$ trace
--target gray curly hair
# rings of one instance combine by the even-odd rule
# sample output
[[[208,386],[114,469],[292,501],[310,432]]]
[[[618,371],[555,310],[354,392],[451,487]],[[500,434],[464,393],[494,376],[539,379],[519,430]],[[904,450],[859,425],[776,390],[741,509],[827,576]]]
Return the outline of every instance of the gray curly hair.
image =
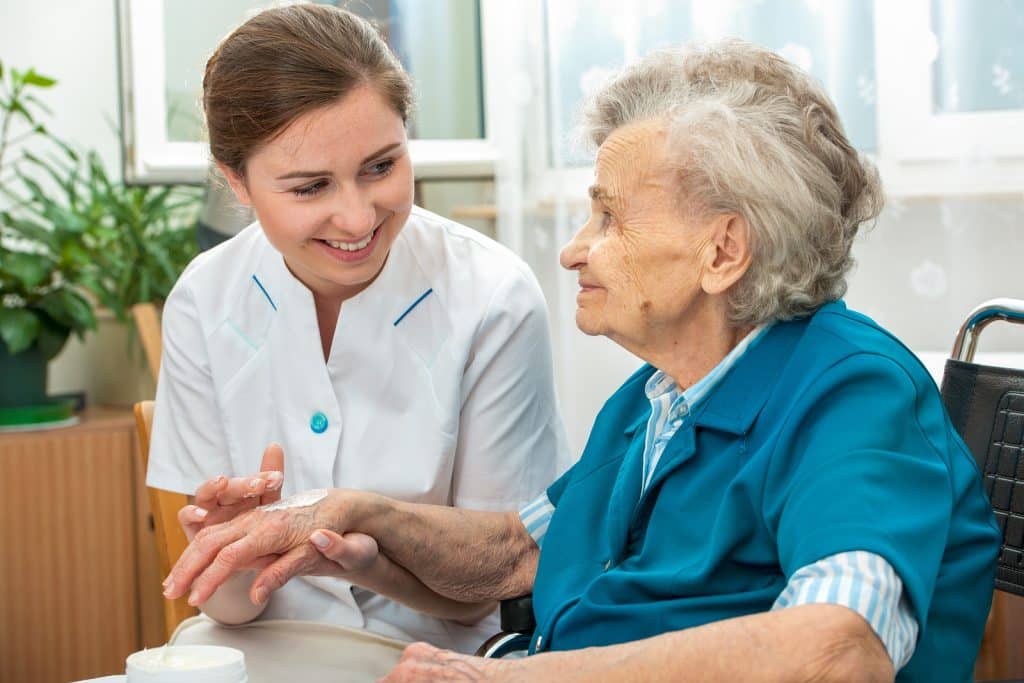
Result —
[[[662,118],[670,123],[669,156],[678,176],[681,204],[706,215],[736,212],[745,218],[751,230],[752,263],[747,272],[728,294],[732,323],[753,325],[810,314],[827,301],[839,299],[847,291],[846,276],[853,265],[851,246],[861,224],[876,219],[884,202],[877,169],[847,141],[833,104],[816,81],[778,55],[747,42],[731,39],[706,45],[655,51],[612,77],[584,105],[579,133],[597,147],[614,131],[627,124]]]

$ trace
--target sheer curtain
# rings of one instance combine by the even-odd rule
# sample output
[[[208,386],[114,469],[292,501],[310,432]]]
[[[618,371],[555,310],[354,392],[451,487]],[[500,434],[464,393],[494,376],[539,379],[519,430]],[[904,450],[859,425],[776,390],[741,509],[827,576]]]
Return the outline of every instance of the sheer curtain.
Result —
[[[576,278],[558,267],[557,252],[586,218],[591,156],[570,141],[573,123],[580,98],[614,69],[659,46],[730,35],[760,43],[802,66],[824,84],[837,104],[852,142],[879,162],[890,201],[876,227],[861,234],[854,249],[858,262],[846,301],[886,326],[937,369],[964,315],[981,300],[1001,296],[1024,298],[1019,265],[1024,238],[1024,164],[1010,144],[1024,132],[1024,0],[905,0],[892,4],[855,0],[651,0],[629,3],[606,0],[526,0],[487,6],[484,28],[489,133],[501,150],[497,172],[498,236],[526,259],[542,282],[550,307],[560,399],[573,446],[579,451],[601,402],[641,363],[608,340],[583,336],[574,325]],[[1019,362],[1011,353],[1024,351],[1024,333],[994,325],[981,341],[982,352],[999,352],[998,361]],[[932,134],[936,140],[917,140],[927,153],[918,158],[899,143]],[[933,128],[906,123],[909,110]]]

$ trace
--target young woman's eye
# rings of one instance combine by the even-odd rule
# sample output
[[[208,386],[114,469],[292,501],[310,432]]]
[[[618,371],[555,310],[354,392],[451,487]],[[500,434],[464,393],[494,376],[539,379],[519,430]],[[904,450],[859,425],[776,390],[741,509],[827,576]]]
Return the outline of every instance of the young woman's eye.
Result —
[[[297,188],[292,191],[295,196],[300,197],[306,197],[313,196],[317,194],[326,187],[327,183],[323,180],[319,180],[311,184],[298,188]]]
[[[387,160],[381,161],[373,164],[367,168],[366,175],[373,177],[382,177],[388,175],[394,167],[395,162],[392,158]]]

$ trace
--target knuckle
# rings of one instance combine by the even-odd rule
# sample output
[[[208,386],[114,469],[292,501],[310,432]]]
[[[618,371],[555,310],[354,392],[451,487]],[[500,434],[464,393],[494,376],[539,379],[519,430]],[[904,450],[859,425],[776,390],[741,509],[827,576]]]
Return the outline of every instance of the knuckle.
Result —
[[[276,536],[285,534],[288,530],[288,525],[284,520],[279,517],[272,517],[266,521],[265,528],[268,533]]]
[[[206,527],[197,532],[194,541],[199,549],[205,552],[211,549],[210,547],[213,542],[214,533],[211,527]]]
[[[221,549],[217,556],[216,561],[218,564],[223,565],[230,566],[234,564],[240,559],[241,549],[238,543],[233,543]]]

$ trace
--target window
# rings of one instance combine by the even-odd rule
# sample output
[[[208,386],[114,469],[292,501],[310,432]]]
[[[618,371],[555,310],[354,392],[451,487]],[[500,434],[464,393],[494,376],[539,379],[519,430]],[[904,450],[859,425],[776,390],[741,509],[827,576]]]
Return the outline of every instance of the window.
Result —
[[[1024,59],[1024,0],[898,0],[650,0],[627,4],[616,0],[545,0],[543,16],[546,30],[547,169],[556,169],[578,191],[585,180],[571,169],[588,167],[591,160],[568,141],[580,101],[609,72],[651,50],[666,45],[734,36],[764,45],[804,68],[821,82],[835,102],[852,143],[876,159],[891,195],[910,195],[1018,192],[1024,188]]]
[[[123,120],[126,180],[137,182],[203,182],[207,176],[208,152],[205,142],[199,101],[204,63],[220,39],[265,4],[246,0],[120,0]],[[413,77],[417,88],[417,109],[410,125],[410,151],[418,178],[488,178],[493,175],[494,153],[485,129],[480,30],[480,8],[478,0],[365,0],[345,6],[379,23],[389,43]]]

